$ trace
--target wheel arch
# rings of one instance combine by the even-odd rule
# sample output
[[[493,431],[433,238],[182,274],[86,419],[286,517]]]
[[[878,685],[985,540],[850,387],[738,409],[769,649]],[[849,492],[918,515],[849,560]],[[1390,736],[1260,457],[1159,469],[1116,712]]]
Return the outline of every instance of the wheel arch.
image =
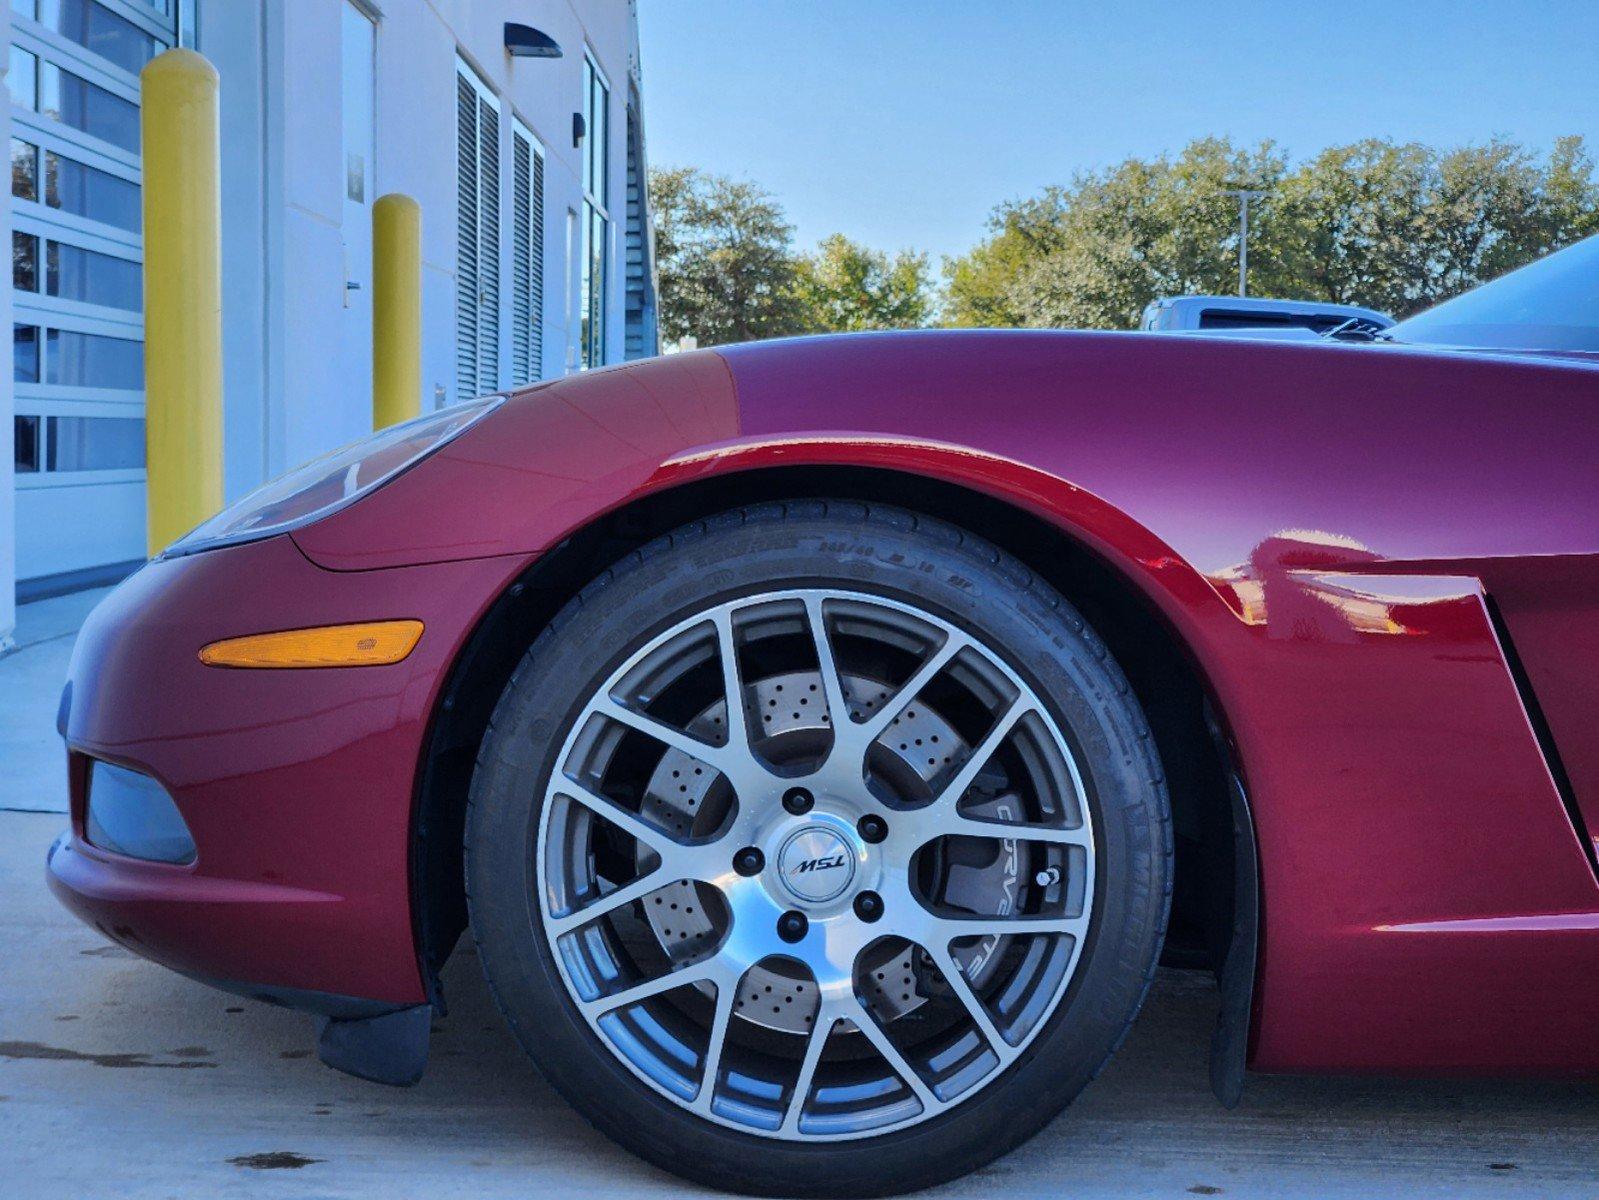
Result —
[[[593,517],[532,562],[489,608],[451,670],[424,750],[413,829],[412,901],[420,964],[431,995],[438,1000],[438,972],[467,921],[459,856],[468,784],[492,709],[522,654],[565,603],[605,566],[674,528],[734,507],[763,502],[824,498],[894,505],[970,529],[1021,561],[1072,601],[1105,641],[1128,677],[1155,734],[1171,795],[1177,840],[1176,887],[1166,960],[1220,970],[1245,938],[1252,967],[1258,933],[1255,921],[1237,922],[1239,912],[1255,913],[1258,864],[1237,858],[1254,852],[1253,828],[1237,839],[1235,790],[1243,773],[1221,703],[1192,638],[1175,620],[1195,600],[1221,604],[1211,589],[1155,539],[1101,502],[1058,481],[1059,493],[998,487],[993,479],[958,479],[880,463],[833,461],[745,465],[741,456],[696,460],[692,470],[663,468],[661,484]],[[1250,1018],[1247,1006],[1228,1043],[1241,1060]],[[1158,574],[1164,595],[1146,577]]]

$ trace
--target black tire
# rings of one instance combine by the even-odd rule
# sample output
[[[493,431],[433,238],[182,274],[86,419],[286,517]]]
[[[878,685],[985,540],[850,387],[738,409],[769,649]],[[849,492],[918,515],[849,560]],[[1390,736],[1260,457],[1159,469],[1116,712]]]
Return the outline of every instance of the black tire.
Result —
[[[946,523],[886,506],[810,500],[743,508],[684,527],[626,556],[571,600],[533,644],[504,691],[482,745],[471,792],[464,846],[471,925],[488,980],[505,1018],[535,1063],[574,1107],[610,1138],[670,1172],[716,1188],[759,1195],[874,1196],[913,1191],[964,1175],[1014,1148],[1049,1122],[1094,1078],[1125,1037],[1151,982],[1164,935],[1172,879],[1170,811],[1162,772],[1145,717],[1106,646],[1056,590],[994,546]],[[1026,673],[1079,754],[1096,828],[1097,916],[1068,993],[1023,1055],[993,1084],[942,1116],[874,1138],[806,1144],[744,1134],[690,1114],[641,1084],[593,1033],[568,996],[536,913],[535,845],[547,777],[584,697],[645,639],[705,606],[748,592],[823,583],[911,601],[979,634]]]

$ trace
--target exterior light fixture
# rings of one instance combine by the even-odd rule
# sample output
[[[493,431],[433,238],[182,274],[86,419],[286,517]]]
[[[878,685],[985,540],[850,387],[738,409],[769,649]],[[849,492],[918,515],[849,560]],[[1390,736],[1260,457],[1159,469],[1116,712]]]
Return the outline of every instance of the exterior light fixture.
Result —
[[[420,620],[406,619],[304,628],[230,638],[208,644],[199,651],[199,659],[208,666],[242,668],[314,668],[389,665],[403,661],[420,640],[424,626]]]
[[[504,44],[507,51],[512,57],[545,58],[560,58],[563,53],[561,47],[547,34],[531,26],[507,21],[504,25]]]

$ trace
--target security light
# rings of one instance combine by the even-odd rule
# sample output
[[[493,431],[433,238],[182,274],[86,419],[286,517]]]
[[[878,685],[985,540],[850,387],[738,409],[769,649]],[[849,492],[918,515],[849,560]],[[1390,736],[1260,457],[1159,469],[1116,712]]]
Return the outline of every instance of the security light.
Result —
[[[562,56],[562,48],[548,35],[532,26],[507,21],[504,26],[504,44],[508,53],[513,57],[558,58]]]

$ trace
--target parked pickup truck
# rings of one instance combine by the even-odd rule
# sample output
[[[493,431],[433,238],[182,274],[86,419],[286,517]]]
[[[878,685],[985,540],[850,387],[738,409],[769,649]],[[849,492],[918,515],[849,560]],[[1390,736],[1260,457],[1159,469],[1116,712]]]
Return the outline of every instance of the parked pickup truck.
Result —
[[[1346,328],[1368,336],[1396,324],[1391,316],[1369,308],[1343,304],[1229,296],[1184,296],[1155,300],[1145,308],[1139,328],[1146,331],[1173,332],[1183,331],[1245,334],[1249,336],[1287,336],[1324,335],[1336,329]]]

